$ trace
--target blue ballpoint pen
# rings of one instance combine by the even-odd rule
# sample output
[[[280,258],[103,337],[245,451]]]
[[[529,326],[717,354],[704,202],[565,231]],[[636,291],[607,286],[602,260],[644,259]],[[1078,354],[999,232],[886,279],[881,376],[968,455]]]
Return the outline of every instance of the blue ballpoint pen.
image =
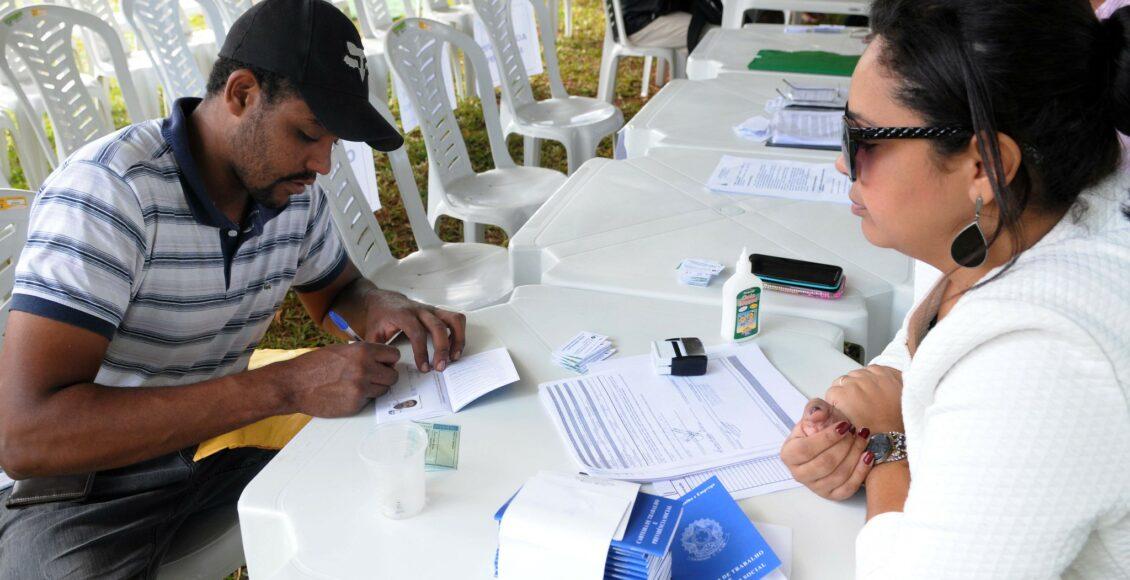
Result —
[[[327,313],[331,319],[340,330],[348,335],[354,341],[362,342],[363,340],[350,326],[345,320],[345,319],[332,310]]]

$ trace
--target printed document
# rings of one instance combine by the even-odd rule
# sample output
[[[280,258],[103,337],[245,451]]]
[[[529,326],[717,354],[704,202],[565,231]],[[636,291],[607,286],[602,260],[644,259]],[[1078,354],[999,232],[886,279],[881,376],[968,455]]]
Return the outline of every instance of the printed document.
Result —
[[[836,150],[840,148],[843,129],[843,111],[838,109],[803,107],[785,107],[774,114],[770,136],[767,145],[774,146],[804,147]]]
[[[850,179],[838,172],[831,163],[812,163],[731,156],[723,155],[707,183],[708,188],[716,192],[761,195],[798,200],[851,204],[848,195],[851,185]]]
[[[482,395],[501,387],[517,381],[519,377],[509,353],[503,346],[495,349],[463,357],[459,361],[452,363],[442,372],[421,373],[412,365],[398,363],[399,379],[389,392],[375,400],[375,414],[377,423],[405,420],[427,420],[455,413]]]
[[[11,478],[7,476],[3,469],[0,469],[0,491],[1,491],[12,485],[14,482]]]
[[[563,438],[571,457],[585,473],[644,482],[677,478],[761,458],[775,457],[807,401],[770,362],[754,343],[711,352],[706,375],[686,377],[656,375],[646,355],[601,363],[590,375],[539,384],[539,396]]]

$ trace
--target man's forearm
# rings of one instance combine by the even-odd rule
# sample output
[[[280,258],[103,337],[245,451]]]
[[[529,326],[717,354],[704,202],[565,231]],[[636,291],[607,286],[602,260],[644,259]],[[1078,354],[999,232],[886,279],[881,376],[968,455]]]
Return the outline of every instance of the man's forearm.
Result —
[[[266,417],[293,411],[275,370],[261,369],[184,386],[132,388],[109,387],[90,383],[77,384],[58,389],[38,400],[6,410],[2,444],[4,469],[16,478],[81,473],[124,466],[185,448]]]

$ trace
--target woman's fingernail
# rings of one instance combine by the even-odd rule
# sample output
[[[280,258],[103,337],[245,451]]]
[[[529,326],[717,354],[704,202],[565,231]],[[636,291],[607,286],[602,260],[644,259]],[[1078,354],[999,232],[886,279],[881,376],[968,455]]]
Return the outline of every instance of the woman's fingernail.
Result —
[[[430,372],[430,366],[428,363],[424,363],[422,368],[422,372]]]
[[[864,439],[868,439],[870,434],[870,433],[869,429],[865,427],[861,430],[860,430],[858,434],[860,438]]]
[[[453,353],[452,357],[453,361],[456,361],[460,359],[462,352],[461,350],[458,350]]]
[[[846,421],[843,421],[836,425],[836,430],[838,434],[843,435],[847,431],[850,426],[850,423]]]
[[[436,365],[436,369],[441,372],[445,370],[446,366],[446,362],[442,360],[440,360]]]
[[[874,454],[870,451],[866,451],[863,458],[865,464],[870,465],[874,459]]]

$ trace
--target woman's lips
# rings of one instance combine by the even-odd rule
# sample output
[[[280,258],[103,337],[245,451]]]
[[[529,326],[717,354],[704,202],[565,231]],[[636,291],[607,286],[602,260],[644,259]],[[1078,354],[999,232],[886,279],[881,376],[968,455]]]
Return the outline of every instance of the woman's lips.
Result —
[[[866,206],[863,205],[849,198],[851,202],[851,211],[854,215],[858,216],[862,216],[866,211]]]

